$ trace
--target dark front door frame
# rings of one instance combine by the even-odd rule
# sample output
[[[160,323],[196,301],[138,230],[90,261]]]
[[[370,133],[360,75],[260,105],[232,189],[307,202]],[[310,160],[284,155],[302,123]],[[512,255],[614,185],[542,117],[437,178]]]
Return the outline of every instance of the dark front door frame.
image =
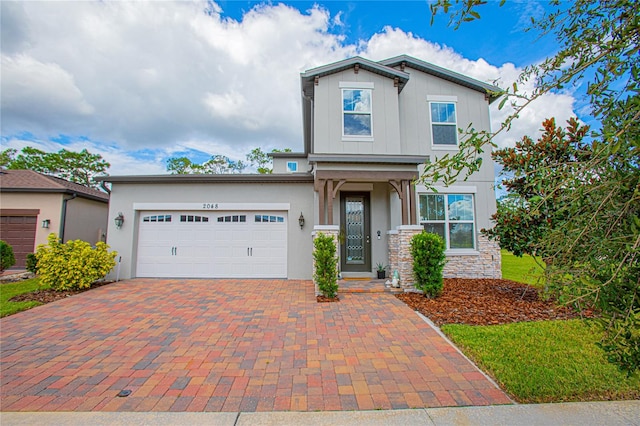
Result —
[[[371,272],[371,236],[370,213],[370,192],[341,192],[340,199],[340,230],[342,234],[340,256],[341,271],[346,272]],[[355,229],[350,230],[347,221],[347,199],[349,198],[356,202],[360,200],[362,204],[362,227],[356,232],[360,225],[350,226]],[[357,246],[362,245],[363,259],[349,260],[349,252],[347,248],[349,240]],[[353,238],[361,231],[362,232],[361,239],[355,238],[349,239],[350,232],[354,232]]]

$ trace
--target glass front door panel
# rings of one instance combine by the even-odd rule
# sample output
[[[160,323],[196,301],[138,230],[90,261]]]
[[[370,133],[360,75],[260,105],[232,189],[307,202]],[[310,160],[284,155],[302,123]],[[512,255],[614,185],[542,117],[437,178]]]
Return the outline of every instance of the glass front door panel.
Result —
[[[365,235],[364,224],[364,197],[346,197],[346,209],[345,213],[346,217],[346,264],[360,265],[365,263],[365,243],[364,239]]]

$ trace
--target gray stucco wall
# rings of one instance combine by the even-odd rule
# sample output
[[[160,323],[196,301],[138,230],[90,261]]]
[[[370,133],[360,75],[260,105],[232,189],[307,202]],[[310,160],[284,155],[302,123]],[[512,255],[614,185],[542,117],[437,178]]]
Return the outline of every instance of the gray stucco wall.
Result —
[[[171,183],[155,184],[125,183],[113,183],[109,219],[108,244],[119,253],[121,260],[119,277],[124,278],[135,277],[136,252],[138,236],[136,231],[140,213],[134,210],[134,203],[248,203],[289,203],[288,219],[288,255],[287,262],[289,279],[310,279],[312,272],[312,241],[311,234],[313,227],[313,187],[311,183],[218,183],[214,184],[202,183],[177,184]],[[122,211],[126,221],[120,230],[115,228],[114,219]],[[301,211],[306,219],[305,227],[301,230],[297,222]],[[109,276],[115,277],[115,269]]]

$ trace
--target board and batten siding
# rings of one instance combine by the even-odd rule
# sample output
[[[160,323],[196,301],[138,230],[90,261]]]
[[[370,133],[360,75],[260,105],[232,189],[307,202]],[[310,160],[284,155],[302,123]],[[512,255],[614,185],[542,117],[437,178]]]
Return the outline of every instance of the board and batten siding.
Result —
[[[356,75],[352,69],[321,77],[315,89],[314,110],[314,153],[351,154],[401,154],[400,141],[400,126],[398,112],[398,89],[392,79],[361,69]],[[350,82],[373,83],[372,96],[372,117],[373,141],[343,141],[342,134],[342,91],[340,87],[340,82]]]
[[[455,98],[457,121],[457,127],[465,129],[472,123],[476,130],[490,130],[490,121],[488,104],[483,93],[471,89],[406,66],[405,70],[411,77],[401,93],[399,99],[399,106],[400,128],[402,153],[408,155],[427,155],[433,160],[439,156],[451,153],[452,149],[432,149],[431,122],[428,96],[445,96]],[[483,167],[480,171],[470,177],[471,181],[493,181],[494,167]],[[491,153],[487,149],[483,155],[484,163],[492,166]]]

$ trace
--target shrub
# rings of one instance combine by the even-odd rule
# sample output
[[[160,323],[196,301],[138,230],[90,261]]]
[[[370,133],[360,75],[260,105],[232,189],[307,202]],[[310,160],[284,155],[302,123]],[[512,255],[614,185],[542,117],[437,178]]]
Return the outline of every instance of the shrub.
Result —
[[[411,253],[413,257],[413,271],[417,289],[424,291],[425,296],[430,297],[437,297],[442,292],[443,284],[443,269],[446,262],[445,249],[445,244],[442,238],[438,235],[424,231],[414,236],[411,240]]]
[[[336,246],[332,237],[321,233],[314,239],[314,250],[313,254],[315,262],[314,278],[320,290],[325,297],[332,298],[336,297],[338,288],[337,281],[337,269]]]
[[[36,274],[37,272],[37,257],[35,253],[28,253],[26,257],[26,270],[32,273]]]
[[[4,241],[0,240],[0,272],[11,267],[15,264],[15,258],[12,246]]]
[[[116,252],[108,252],[109,246],[102,242],[98,242],[95,248],[91,247],[89,243],[79,240],[69,241],[63,245],[54,233],[48,236],[48,245],[39,245],[36,253],[38,269],[41,284],[50,285],[52,289],[59,291],[89,288],[93,282],[103,278],[115,265]]]

